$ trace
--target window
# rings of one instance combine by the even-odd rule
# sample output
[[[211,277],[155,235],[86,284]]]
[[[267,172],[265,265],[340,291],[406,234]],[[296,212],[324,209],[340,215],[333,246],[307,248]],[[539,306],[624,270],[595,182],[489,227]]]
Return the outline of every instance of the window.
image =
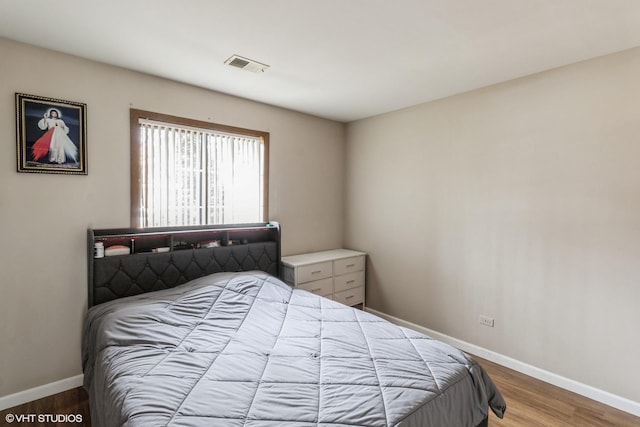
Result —
[[[268,157],[269,133],[198,121],[138,110],[131,109],[131,216],[132,226],[141,227],[254,223],[267,221]]]

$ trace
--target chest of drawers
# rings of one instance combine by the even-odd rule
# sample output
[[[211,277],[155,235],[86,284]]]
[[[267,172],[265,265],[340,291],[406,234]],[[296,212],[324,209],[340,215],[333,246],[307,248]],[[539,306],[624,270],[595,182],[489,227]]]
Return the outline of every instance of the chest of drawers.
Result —
[[[346,305],[352,306],[360,304],[364,305],[365,299],[365,263],[366,253],[344,249],[333,250],[282,257],[283,280],[292,287],[300,288],[319,295],[338,301]]]

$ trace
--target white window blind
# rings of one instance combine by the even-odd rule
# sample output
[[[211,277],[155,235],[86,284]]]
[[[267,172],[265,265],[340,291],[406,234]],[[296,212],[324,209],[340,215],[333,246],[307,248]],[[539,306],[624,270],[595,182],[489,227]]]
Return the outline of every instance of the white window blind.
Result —
[[[264,146],[262,138],[193,127],[140,119],[140,179],[141,183],[139,224],[144,227],[243,223],[264,222]]]

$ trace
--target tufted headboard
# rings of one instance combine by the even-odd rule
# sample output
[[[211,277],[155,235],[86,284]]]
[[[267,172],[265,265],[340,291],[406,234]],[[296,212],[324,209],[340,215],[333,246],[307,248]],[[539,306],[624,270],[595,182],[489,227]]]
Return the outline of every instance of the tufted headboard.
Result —
[[[280,267],[280,227],[278,223],[267,223],[226,226],[155,228],[151,229],[118,229],[88,230],[88,307],[115,299],[174,287],[199,277],[219,272],[230,272],[260,270],[279,277]],[[94,246],[98,241],[106,248],[116,245],[129,247],[130,254],[95,258]]]

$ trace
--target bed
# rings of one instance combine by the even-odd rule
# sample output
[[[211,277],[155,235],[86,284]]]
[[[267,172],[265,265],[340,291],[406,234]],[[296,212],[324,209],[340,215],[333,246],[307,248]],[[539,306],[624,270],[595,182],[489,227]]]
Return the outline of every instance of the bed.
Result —
[[[245,244],[204,249],[228,262],[215,262],[220,271],[209,274],[199,261],[201,277],[187,279],[196,273],[192,265],[203,249],[125,255],[106,260],[112,275],[106,274],[102,266],[92,265],[92,295],[103,295],[87,313],[82,346],[84,380],[90,399],[92,425],[97,426],[435,426],[486,426],[489,408],[501,418],[506,408],[502,395],[479,364],[459,350],[411,330],[399,327],[368,313],[286,285],[273,273],[279,262],[268,257],[274,241],[251,242],[249,238]],[[135,282],[140,282],[151,265],[166,275],[166,270],[155,265],[158,255],[173,268],[181,262],[170,257],[189,257],[190,273],[171,273],[177,284],[160,290],[144,292],[148,285],[124,287],[122,278],[136,271]],[[95,292],[117,277],[117,290]],[[251,253],[252,262],[243,262],[241,256]],[[279,246],[279,230],[275,243]]]

